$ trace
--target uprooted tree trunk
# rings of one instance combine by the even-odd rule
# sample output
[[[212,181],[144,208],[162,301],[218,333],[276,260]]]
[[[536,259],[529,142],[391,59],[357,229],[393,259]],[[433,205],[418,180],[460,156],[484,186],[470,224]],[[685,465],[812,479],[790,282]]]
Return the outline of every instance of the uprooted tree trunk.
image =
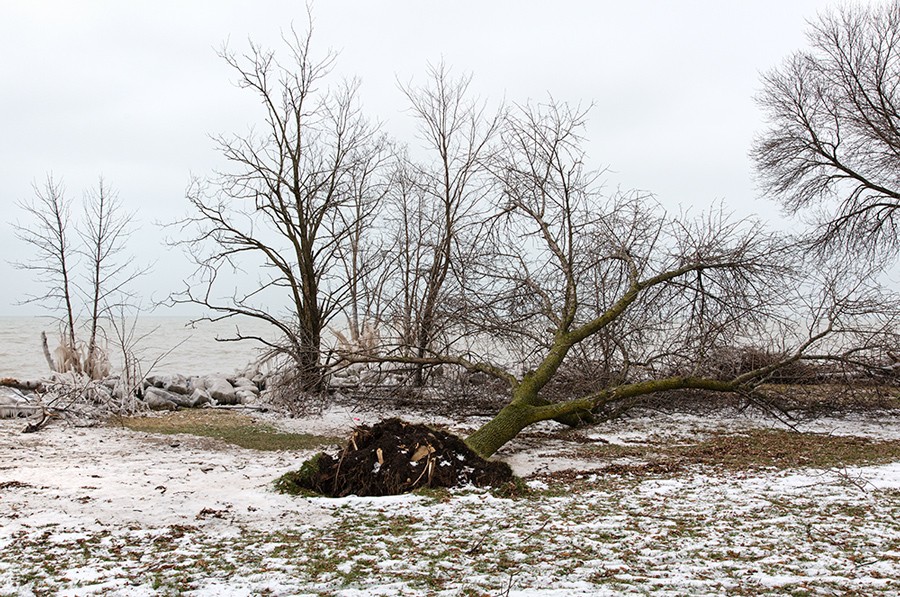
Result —
[[[592,395],[555,403],[540,397],[540,393],[561,367],[568,353],[575,345],[596,334],[619,317],[646,291],[655,286],[669,283],[701,269],[728,269],[738,267],[740,263],[728,260],[719,262],[711,261],[666,272],[644,281],[634,279],[628,291],[602,316],[569,332],[563,323],[555,334],[555,340],[547,355],[535,369],[526,373],[520,380],[508,375],[503,376],[511,386],[512,399],[494,418],[467,438],[466,443],[477,453],[486,459],[528,426],[544,420],[554,420],[573,426],[583,421],[592,421],[594,412],[601,407],[615,402],[624,403],[644,395],[680,389],[698,389],[721,392],[747,392],[773,371],[801,358],[805,350],[830,333],[830,327],[813,336],[794,353],[775,363],[741,375],[727,381],[691,376],[673,376],[633,383],[619,384]]]
[[[658,275],[645,281],[634,281],[629,289],[610,309],[594,320],[572,330],[558,329],[555,334],[555,341],[539,365],[519,378],[496,366],[483,362],[475,362],[457,357],[437,356],[421,359],[402,357],[374,357],[358,354],[349,358],[359,361],[387,361],[431,366],[439,364],[456,364],[472,372],[486,373],[507,383],[511,394],[509,402],[488,422],[465,439],[465,443],[481,457],[488,458],[527,427],[538,422],[552,420],[572,427],[593,422],[598,409],[615,405],[626,408],[640,397],[673,390],[696,389],[716,392],[750,394],[772,373],[805,357],[809,349],[835,331],[829,322],[791,352],[767,365],[735,376],[728,380],[695,376],[671,376],[635,382],[615,384],[593,394],[555,403],[541,396],[542,391],[558,372],[571,349],[584,340],[598,333],[617,319],[645,292],[658,285],[667,284],[700,269],[725,269],[737,267],[738,263],[730,261],[708,261],[701,265],[690,265]]]

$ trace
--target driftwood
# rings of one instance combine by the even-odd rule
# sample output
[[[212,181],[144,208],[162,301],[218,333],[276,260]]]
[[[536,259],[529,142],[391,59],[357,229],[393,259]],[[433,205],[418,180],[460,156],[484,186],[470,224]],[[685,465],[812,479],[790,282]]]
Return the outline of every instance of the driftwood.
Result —
[[[39,431],[47,425],[52,420],[60,417],[60,415],[45,407],[41,406],[41,416],[40,420],[28,423],[21,433],[33,433]]]
[[[266,412],[270,409],[266,406],[238,404],[230,405],[213,405],[207,404],[202,407],[203,409],[218,410],[247,410],[261,412]]]
[[[57,372],[56,366],[49,349],[47,337],[46,333],[43,330],[41,333],[41,340],[43,353],[46,360],[51,371]]]
[[[5,387],[9,387],[24,391],[44,392],[46,389],[43,381],[27,380],[20,380],[8,377],[6,378],[0,378],[0,386]]]

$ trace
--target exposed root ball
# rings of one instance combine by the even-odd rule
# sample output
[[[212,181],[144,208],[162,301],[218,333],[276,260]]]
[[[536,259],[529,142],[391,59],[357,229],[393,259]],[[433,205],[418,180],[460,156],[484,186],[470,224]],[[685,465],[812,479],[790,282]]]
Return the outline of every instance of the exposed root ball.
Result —
[[[343,451],[335,456],[321,454],[308,461],[300,471],[288,473],[277,482],[278,488],[291,494],[305,490],[332,497],[341,497],[353,494],[360,496],[394,495],[425,487],[450,487],[471,484],[479,486],[499,486],[513,480],[512,471],[506,463],[487,461],[476,454],[457,436],[418,424],[412,424],[393,418],[370,427],[364,426],[357,428]]]

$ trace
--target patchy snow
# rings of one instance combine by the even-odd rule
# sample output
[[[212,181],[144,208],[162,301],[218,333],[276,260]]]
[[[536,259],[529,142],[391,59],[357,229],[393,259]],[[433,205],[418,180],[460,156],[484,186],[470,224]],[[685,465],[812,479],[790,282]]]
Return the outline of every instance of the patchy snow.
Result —
[[[110,595],[140,597],[174,594],[197,596],[324,595],[369,597],[379,595],[495,595],[555,597],[598,595],[838,594],[895,595],[900,587],[900,463],[818,470],[745,472],[696,467],[669,474],[611,475],[595,472],[608,462],[568,459],[555,450],[566,440],[525,436],[502,452],[518,473],[572,469],[585,471],[564,485],[544,477],[527,480],[533,495],[509,498],[470,488],[446,493],[368,498],[298,498],[273,493],[270,481],[288,470],[295,470],[312,452],[258,452],[186,435],[158,436],[112,427],[79,429],[56,425],[35,434],[21,435],[22,421],[0,420],[0,595]],[[690,441],[720,429],[742,429],[759,424],[749,417],[662,416],[657,414],[596,426],[582,436],[616,444]],[[900,420],[856,415],[810,422],[808,431],[884,439],[900,439]],[[375,422],[368,416],[333,410],[318,418],[270,420],[282,429],[331,435],[347,433],[355,424]],[[479,421],[441,421],[457,431],[473,428]]]

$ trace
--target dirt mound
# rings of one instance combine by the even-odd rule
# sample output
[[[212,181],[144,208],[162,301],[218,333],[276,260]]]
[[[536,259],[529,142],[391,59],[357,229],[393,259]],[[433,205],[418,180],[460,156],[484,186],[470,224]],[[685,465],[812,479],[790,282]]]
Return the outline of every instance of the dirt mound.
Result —
[[[401,494],[420,488],[454,487],[469,484],[480,486],[500,486],[513,480],[512,471],[506,463],[486,461],[475,453],[457,436],[419,424],[412,424],[393,418],[370,427],[364,426],[357,428],[343,451],[335,456],[320,454],[305,463],[300,471],[288,473],[279,479],[276,484],[283,492],[296,493],[305,490],[332,497],[341,497],[349,495],[372,496]]]

